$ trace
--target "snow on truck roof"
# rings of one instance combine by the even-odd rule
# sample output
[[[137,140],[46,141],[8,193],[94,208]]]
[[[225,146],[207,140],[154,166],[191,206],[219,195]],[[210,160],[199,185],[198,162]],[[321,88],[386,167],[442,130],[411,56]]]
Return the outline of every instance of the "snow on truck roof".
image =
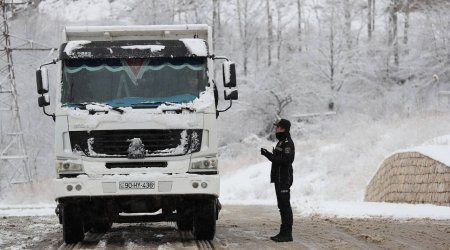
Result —
[[[66,26],[63,33],[65,41],[83,40],[96,41],[129,40],[175,40],[185,38],[199,38],[208,41],[211,34],[210,27],[206,24],[187,24],[183,25],[141,25],[119,26]]]
[[[204,39],[184,38],[186,39],[172,40],[130,40],[108,41],[94,41],[82,40],[70,41],[61,45],[59,59],[84,59],[123,58],[141,58],[164,57],[168,58],[177,57],[208,57],[208,47]]]

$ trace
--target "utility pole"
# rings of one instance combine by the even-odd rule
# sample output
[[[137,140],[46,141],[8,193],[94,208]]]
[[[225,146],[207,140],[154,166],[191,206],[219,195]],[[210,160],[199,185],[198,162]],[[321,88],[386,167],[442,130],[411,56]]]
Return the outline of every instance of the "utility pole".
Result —
[[[0,191],[5,185],[10,186],[17,183],[28,183],[32,181],[36,171],[33,174],[30,170],[28,155],[19,111],[18,100],[12,54],[12,50],[51,50],[51,48],[42,48],[45,46],[14,36],[9,33],[8,18],[12,16],[17,7],[26,6],[32,2],[30,1],[6,0],[0,0],[1,15],[0,26],[1,35],[0,36]],[[25,41],[19,47],[15,48],[11,47],[11,37]]]
[[[8,13],[12,13],[12,5],[20,3],[8,3],[8,1],[0,0],[1,14],[0,29],[2,33],[0,37],[0,126],[2,130],[0,132],[0,173],[4,180],[0,180],[0,185],[19,183],[27,183],[31,181],[31,175],[28,162],[28,156],[23,133],[22,128],[17,97],[16,85],[13,64],[11,47],[8,23],[7,24]]]

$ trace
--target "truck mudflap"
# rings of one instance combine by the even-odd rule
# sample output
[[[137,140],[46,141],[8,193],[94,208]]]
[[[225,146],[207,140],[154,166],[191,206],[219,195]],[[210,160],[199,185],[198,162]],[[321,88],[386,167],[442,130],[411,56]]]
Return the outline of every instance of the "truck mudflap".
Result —
[[[203,194],[212,195],[218,197],[220,190],[220,182],[219,175],[180,174],[167,175],[163,174],[154,175],[148,174],[141,175],[112,175],[93,178],[86,175],[79,176],[75,178],[70,178],[54,179],[53,183],[54,187],[55,197],[57,199],[65,197],[104,196],[144,195],[178,195]]]

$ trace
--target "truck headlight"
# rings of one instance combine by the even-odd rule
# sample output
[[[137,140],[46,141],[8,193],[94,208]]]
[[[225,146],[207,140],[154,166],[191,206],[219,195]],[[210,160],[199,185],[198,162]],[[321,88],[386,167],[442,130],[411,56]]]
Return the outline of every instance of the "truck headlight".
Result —
[[[218,164],[218,160],[216,159],[205,159],[205,160],[193,162],[191,164],[191,169],[194,170],[217,170]]]
[[[82,173],[84,172],[83,165],[81,162],[75,161],[57,161],[56,166],[57,173]]]

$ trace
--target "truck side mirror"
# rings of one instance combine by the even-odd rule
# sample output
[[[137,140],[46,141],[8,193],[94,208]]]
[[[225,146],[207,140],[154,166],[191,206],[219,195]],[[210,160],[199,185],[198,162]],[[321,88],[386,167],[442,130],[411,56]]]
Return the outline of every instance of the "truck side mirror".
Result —
[[[238,100],[238,90],[224,90],[224,99],[227,100]]]
[[[225,61],[223,64],[223,81],[224,87],[236,87],[236,74],[235,65],[234,63],[229,61]]]
[[[38,94],[43,94],[48,93],[49,89],[48,71],[45,67],[41,67],[40,69],[36,71],[36,76],[37,90]]]
[[[50,104],[50,98],[48,94],[44,94],[38,98],[38,101],[39,107],[43,107],[51,105]]]

